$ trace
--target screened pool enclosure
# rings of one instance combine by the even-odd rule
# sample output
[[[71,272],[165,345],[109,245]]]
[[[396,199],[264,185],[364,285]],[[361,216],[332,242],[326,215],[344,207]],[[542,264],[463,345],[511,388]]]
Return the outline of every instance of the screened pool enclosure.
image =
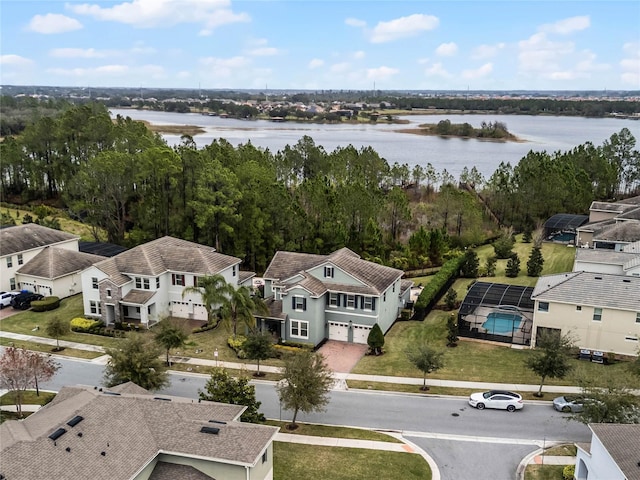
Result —
[[[525,345],[530,345],[533,316],[534,303],[531,299],[533,287],[484,282],[476,282],[469,289],[460,307],[458,314],[459,336],[516,344]]]

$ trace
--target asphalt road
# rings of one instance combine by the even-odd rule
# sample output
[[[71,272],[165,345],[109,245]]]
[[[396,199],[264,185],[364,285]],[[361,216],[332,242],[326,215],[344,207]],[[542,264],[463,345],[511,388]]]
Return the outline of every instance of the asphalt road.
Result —
[[[402,432],[405,437],[428,452],[439,466],[443,480],[466,478],[499,480],[513,479],[518,464],[523,457],[546,444],[557,441],[588,442],[591,437],[587,426],[568,420],[569,416],[556,412],[548,403],[526,402],[522,410],[511,413],[504,411],[487,410],[479,411],[469,406],[465,398],[451,397],[436,397],[368,391],[332,391],[326,412],[299,415],[298,421],[337,425],[363,427]],[[75,384],[102,385],[103,366],[91,362],[61,359],[62,368],[51,381],[40,387],[44,389],[58,390],[61,386]],[[171,385],[157,393],[195,398],[206,383],[206,376],[177,373],[171,375]],[[269,418],[289,420],[293,413],[281,409],[273,384],[269,382],[256,382],[256,397],[262,402],[261,411]]]

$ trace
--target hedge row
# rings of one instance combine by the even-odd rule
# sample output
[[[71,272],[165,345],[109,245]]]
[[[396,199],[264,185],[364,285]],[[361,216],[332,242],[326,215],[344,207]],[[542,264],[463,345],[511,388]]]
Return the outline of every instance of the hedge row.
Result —
[[[49,296],[39,300],[35,300],[31,302],[31,307],[34,312],[41,312],[48,311],[56,309],[60,306],[60,301],[59,297],[55,296]]]
[[[414,319],[419,320],[423,320],[428,313],[438,300],[451,285],[458,275],[461,268],[465,260],[464,254],[447,261],[433,277],[428,284],[424,287],[417,300],[414,307]]]

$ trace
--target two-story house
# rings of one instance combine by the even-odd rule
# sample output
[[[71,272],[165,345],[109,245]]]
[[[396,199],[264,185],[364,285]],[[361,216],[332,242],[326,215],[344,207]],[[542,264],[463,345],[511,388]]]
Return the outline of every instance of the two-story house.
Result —
[[[534,301],[534,312],[531,345],[535,346],[537,337],[542,329],[548,329],[572,336],[577,346],[583,349],[629,356],[636,356],[640,347],[640,277],[587,272],[570,272],[540,277],[531,296]]]
[[[610,203],[594,201],[590,207],[589,222],[577,228],[577,234],[576,245],[584,247],[608,249],[619,251],[626,245],[640,240],[640,196]]]
[[[166,236],[138,246],[95,264],[82,273],[84,313],[86,317],[101,319],[108,325],[120,322],[138,323],[147,327],[168,316],[207,321],[207,310],[199,293],[183,294],[185,287],[198,285],[198,278],[221,274],[230,285],[238,286],[251,283],[252,273],[239,271],[240,259],[219,253],[212,247]]]
[[[619,275],[640,276],[640,241],[636,241],[625,245],[618,251],[607,249],[596,249],[580,248],[576,249],[573,271],[586,271],[598,273],[607,273]]]
[[[285,341],[308,343],[316,346],[326,339],[366,344],[370,329],[377,323],[385,334],[398,317],[401,310],[409,300],[412,282],[402,280],[403,271],[364,260],[347,248],[343,248],[329,255],[320,255],[279,251],[275,254],[264,275],[264,298],[270,308],[270,316],[261,320],[263,328],[267,328]]]
[[[33,223],[0,229],[0,290],[26,290],[48,296],[53,295],[65,298],[81,292],[80,272],[94,263],[103,259],[103,257],[85,253],[79,251],[79,236]]]

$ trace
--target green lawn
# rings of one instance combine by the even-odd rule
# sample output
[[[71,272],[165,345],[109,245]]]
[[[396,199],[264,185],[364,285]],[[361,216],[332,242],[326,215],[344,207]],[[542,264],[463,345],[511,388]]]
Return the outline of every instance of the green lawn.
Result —
[[[28,341],[17,340],[13,340],[9,338],[0,337],[0,345],[5,346],[11,346],[44,353],[52,353],[54,347],[48,344],[45,344]],[[65,348],[61,351],[57,351],[54,353],[61,355],[72,357],[88,359],[93,359],[103,355],[102,353],[69,348]]]
[[[394,443],[404,443],[394,437],[380,432],[364,429],[302,423],[297,422],[298,428],[290,431],[282,428],[290,423],[285,421],[267,420],[266,424],[269,425],[281,427],[281,432],[296,435],[304,435],[326,437],[378,441]]]
[[[411,346],[424,342],[430,343],[445,350],[445,367],[429,375],[428,378],[486,382],[538,384],[540,379],[525,366],[525,359],[533,353],[530,349],[515,349],[505,346],[467,340],[461,340],[455,348],[446,348],[446,321],[451,313],[438,310],[433,310],[422,323],[417,321],[397,322],[385,336],[384,356],[364,356],[351,373],[416,377],[423,376],[407,359],[406,352]],[[630,378],[626,362],[620,362],[613,365],[601,365],[577,360],[572,360],[574,369],[564,380],[548,379],[545,385],[576,385],[582,380],[591,380],[601,385],[605,378],[623,377],[630,387],[640,388],[640,377]]]
[[[348,448],[341,448],[278,442],[274,442],[274,478],[281,480],[298,480],[302,478],[312,478],[316,480],[369,480],[373,478],[380,480],[395,480],[399,478],[406,480],[430,480],[432,476],[431,470],[423,457],[417,454]]]
[[[46,392],[40,391],[40,396],[37,395],[35,390],[28,390],[23,392],[22,399],[22,404],[25,405],[31,404],[36,405],[44,405],[50,402],[54,398],[56,394],[51,392]],[[15,392],[8,392],[0,398],[0,405],[6,406],[7,405],[15,405]]]
[[[564,466],[560,465],[528,465],[526,468],[524,478],[526,480],[563,480],[563,472]]]

